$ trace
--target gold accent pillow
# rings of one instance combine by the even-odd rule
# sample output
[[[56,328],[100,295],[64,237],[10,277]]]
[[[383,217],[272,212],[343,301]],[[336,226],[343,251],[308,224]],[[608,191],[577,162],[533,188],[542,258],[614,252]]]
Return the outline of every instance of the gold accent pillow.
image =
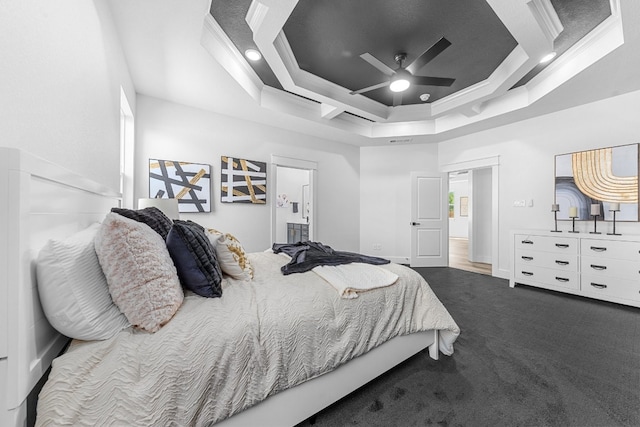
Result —
[[[229,233],[223,233],[214,229],[208,229],[207,234],[212,244],[215,248],[218,262],[223,273],[228,275],[235,279],[242,280],[251,280],[253,277],[253,268],[241,244],[234,236]]]

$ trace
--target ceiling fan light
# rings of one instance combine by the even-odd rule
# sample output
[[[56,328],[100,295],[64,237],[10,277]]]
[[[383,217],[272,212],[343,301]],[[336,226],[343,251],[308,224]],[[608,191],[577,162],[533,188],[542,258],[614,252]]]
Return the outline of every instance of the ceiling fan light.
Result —
[[[404,78],[398,78],[400,79],[396,79],[391,82],[389,87],[391,91],[396,92],[402,92],[408,89],[410,85],[410,81]]]

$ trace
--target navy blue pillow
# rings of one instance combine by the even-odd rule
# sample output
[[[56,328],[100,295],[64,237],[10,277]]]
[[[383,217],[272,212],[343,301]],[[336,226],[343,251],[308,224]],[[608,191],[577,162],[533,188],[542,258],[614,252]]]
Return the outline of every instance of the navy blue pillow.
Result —
[[[222,273],[216,257],[215,249],[208,238],[203,227],[192,221],[175,220],[167,236],[166,242],[169,253],[176,267],[178,276],[183,287],[205,297],[219,297],[223,294],[221,284],[222,278]]]
[[[165,241],[173,223],[162,211],[155,207],[148,207],[143,209],[137,210],[122,208],[112,208],[110,211],[139,222],[145,223],[160,235]]]

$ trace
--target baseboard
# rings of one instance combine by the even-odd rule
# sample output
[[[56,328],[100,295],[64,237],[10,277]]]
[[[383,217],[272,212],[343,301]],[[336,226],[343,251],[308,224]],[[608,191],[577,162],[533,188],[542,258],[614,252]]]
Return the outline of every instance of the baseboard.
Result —
[[[472,260],[470,260],[470,262],[483,263],[487,264],[491,264],[492,263],[492,259],[491,256],[479,256]]]
[[[496,275],[493,277],[498,277],[500,278],[509,280],[511,275],[511,274],[510,270],[499,269],[496,271]]]

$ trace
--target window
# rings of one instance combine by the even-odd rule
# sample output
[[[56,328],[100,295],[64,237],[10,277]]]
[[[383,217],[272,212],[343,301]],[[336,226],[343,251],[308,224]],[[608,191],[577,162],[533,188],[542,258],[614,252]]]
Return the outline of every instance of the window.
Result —
[[[129,208],[135,208],[134,203],[133,185],[134,171],[134,117],[129,103],[121,86],[120,125],[120,188],[119,190],[122,195],[122,207]]]

